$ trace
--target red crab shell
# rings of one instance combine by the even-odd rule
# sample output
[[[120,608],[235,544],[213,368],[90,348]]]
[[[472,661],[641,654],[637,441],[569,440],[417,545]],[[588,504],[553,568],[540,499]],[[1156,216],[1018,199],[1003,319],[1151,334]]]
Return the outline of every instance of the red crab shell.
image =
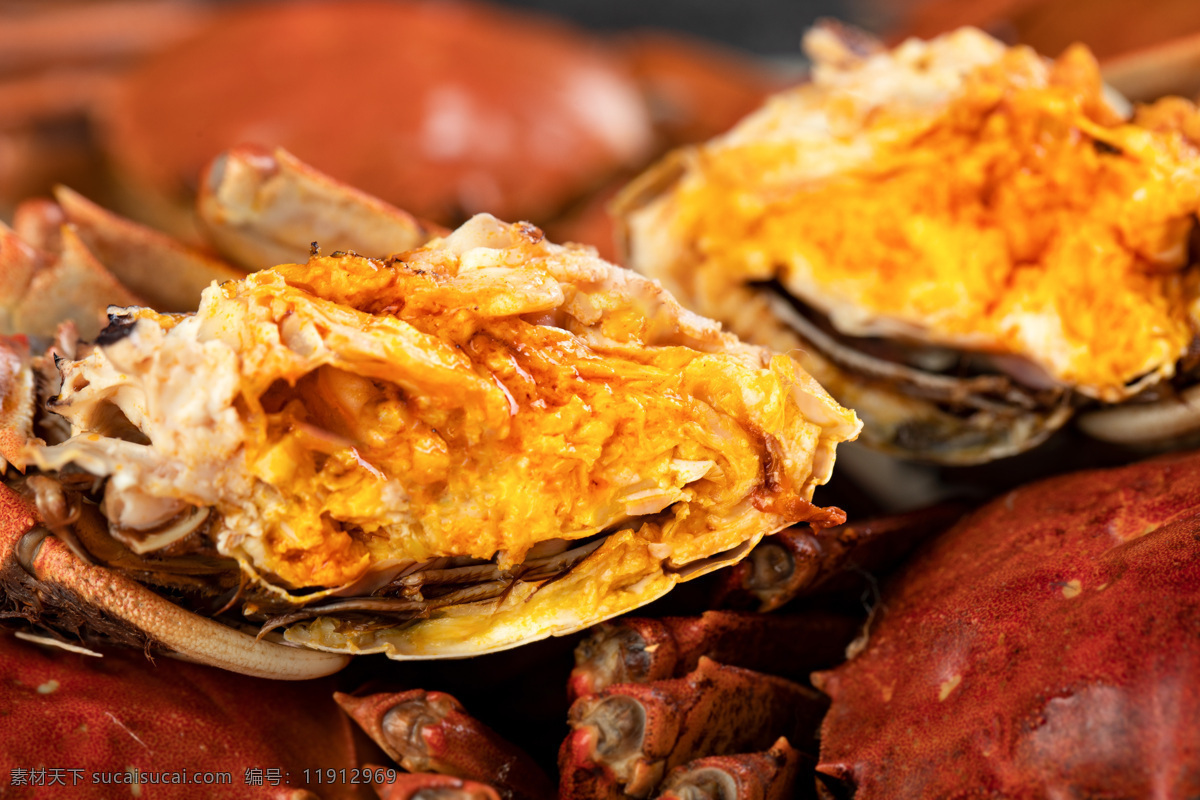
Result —
[[[128,796],[131,773],[188,772],[188,785],[156,786],[147,777],[140,780],[143,797],[202,798],[345,798],[370,796],[356,786],[310,786],[317,794],[306,792],[305,770],[356,768],[355,749],[349,726],[331,701],[332,686],[319,682],[319,687],[247,678],[211,668],[165,659],[150,664],[142,653],[130,650],[105,650],[101,658],[51,649],[22,641],[5,631],[0,637],[0,769],[7,786],[0,793],[5,798],[37,797],[55,791],[56,775],[66,783],[61,795],[82,798]],[[278,786],[266,775],[262,785],[247,784],[248,769],[281,771]],[[218,785],[190,782],[214,780],[199,775],[212,772],[229,773],[230,781]],[[45,771],[42,778],[30,775],[20,786],[13,770]],[[122,786],[95,773],[124,773]]]
[[[1193,453],[1112,470],[1077,473],[1015,490],[965,519],[914,560],[884,595],[865,650],[844,665],[813,678],[834,700],[823,727],[820,771],[856,785],[858,798],[1200,797],[1200,577],[1200,454]]]
[[[125,77],[102,114],[105,148],[143,202],[156,198],[178,201],[195,186],[202,167],[218,152],[243,142],[283,147],[335,177],[427,219],[448,224],[482,210],[506,219],[541,218],[599,184],[620,167],[637,167],[651,152],[653,129],[636,83],[620,58],[583,33],[561,23],[465,0],[449,2],[356,0],[352,2],[266,3],[230,9],[189,41],[149,57]]]

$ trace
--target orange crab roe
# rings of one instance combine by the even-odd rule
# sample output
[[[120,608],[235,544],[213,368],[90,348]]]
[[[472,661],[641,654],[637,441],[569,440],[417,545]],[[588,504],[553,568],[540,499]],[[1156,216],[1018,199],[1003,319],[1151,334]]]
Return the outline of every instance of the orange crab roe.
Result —
[[[821,307],[848,334],[908,332],[912,338],[983,351],[1021,355],[1038,362],[1052,377],[1102,399],[1118,399],[1129,383],[1151,372],[1169,375],[1194,336],[1190,304],[1196,294],[1196,272],[1188,268],[1188,240],[1200,202],[1200,151],[1184,130],[1200,126],[1195,107],[1177,98],[1140,111],[1126,123],[1104,102],[1097,64],[1083,47],[1075,47],[1049,67],[1029,48],[1014,48],[966,76],[963,88],[933,115],[857,105],[854,96],[833,96],[832,136],[843,154],[856,143],[873,148],[867,157],[857,150],[849,165],[821,165],[803,140],[770,136],[720,143],[697,154],[696,176],[683,185],[675,234],[692,237],[705,279],[733,283],[779,279],[795,294]],[[785,94],[776,100],[781,109],[792,100]]]

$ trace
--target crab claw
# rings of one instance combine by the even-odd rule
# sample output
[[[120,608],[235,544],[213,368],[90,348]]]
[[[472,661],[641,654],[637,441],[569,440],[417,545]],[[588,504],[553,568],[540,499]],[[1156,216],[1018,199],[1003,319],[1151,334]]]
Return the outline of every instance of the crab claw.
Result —
[[[597,626],[576,648],[576,662],[568,687],[572,699],[595,694],[614,684],[639,683],[682,677],[697,667],[702,655],[720,663],[803,680],[814,669],[831,666],[842,660],[844,650],[859,630],[855,618],[835,614],[767,615],[711,610],[698,617],[669,617],[658,619],[627,617]]]
[[[559,750],[560,796],[564,800],[591,798],[648,797],[669,770],[696,758],[766,749],[781,733],[793,741],[810,742],[827,705],[819,693],[786,680],[724,665],[702,657],[696,670],[682,679],[613,686],[596,695],[575,701],[568,717],[573,730]]]
[[[23,333],[51,338],[60,322],[74,320],[82,337],[93,339],[108,322],[107,309],[110,305],[149,305],[163,312],[187,311],[196,308],[202,290],[212,283],[243,277],[241,272],[159,233],[109,212],[68,188],[60,187],[55,192],[57,202],[34,200],[21,203],[14,216],[15,231],[0,225],[0,333]]]
[[[361,697],[338,693],[333,696],[341,706],[388,755],[410,772],[435,772],[460,778],[494,784],[506,800],[544,800],[554,796],[553,784],[529,756],[467,713],[459,701],[448,694],[417,689],[398,693],[379,693]]]
[[[466,780],[446,775],[397,773],[392,779],[374,783],[375,788],[381,800],[474,800],[500,800],[500,795],[492,786],[474,781]]]
[[[767,752],[702,758],[677,767],[669,773],[658,796],[659,800],[783,800],[794,797],[795,786],[802,756],[782,736]]]
[[[350,657],[262,641],[222,624],[187,611],[137,583],[109,569],[87,563],[42,525],[31,502],[0,484],[0,589],[8,607],[17,607],[7,615],[54,623],[56,627],[76,630],[86,625],[112,638],[142,647],[162,647],[181,658],[253,676],[290,680],[317,678],[337,671],[347,664]]]
[[[210,238],[225,255],[250,269],[262,269],[285,263],[303,263],[308,258],[313,240],[328,252],[347,250],[371,257],[382,257],[416,248],[442,232],[441,228],[423,223],[409,214],[310,167],[282,148],[272,150],[244,145],[220,154],[206,167],[196,208]]]

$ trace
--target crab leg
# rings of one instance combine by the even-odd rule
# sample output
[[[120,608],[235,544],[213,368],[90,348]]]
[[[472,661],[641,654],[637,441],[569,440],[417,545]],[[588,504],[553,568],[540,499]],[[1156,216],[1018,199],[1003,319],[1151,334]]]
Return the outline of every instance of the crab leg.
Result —
[[[722,666],[703,656],[696,670],[684,678],[649,683],[612,686],[598,694],[575,701],[568,717],[573,730],[559,750],[560,798],[567,800],[590,798],[648,797],[668,770],[697,758],[765,749],[781,734],[793,741],[809,742],[828,704],[819,693],[786,680],[738,668]]]
[[[38,523],[32,506],[11,490],[0,485],[0,581],[9,606],[34,609],[39,616],[60,618],[65,626],[79,627],[85,620],[98,629],[121,640],[134,638],[166,647],[184,659],[254,676],[290,680],[308,679],[331,674],[346,665],[350,657],[266,642],[185,610],[136,583],[103,567],[86,564],[63,543]],[[6,613],[10,616],[24,616],[21,610]]]
[[[658,796],[659,800],[782,800],[793,797],[802,754],[789,745],[786,738],[782,737],[767,752],[702,758],[677,767],[668,775]]]
[[[1107,60],[1100,67],[1106,83],[1131,100],[1144,102],[1172,94],[1194,94],[1200,87],[1200,34],[1193,34]]]
[[[464,779],[495,784],[502,796],[511,800],[535,800],[552,798],[554,794],[553,784],[529,756],[467,713],[459,701],[448,694],[417,689],[398,693],[379,693],[361,697],[336,692],[335,699],[385,752],[405,769],[414,772],[431,771]]]
[[[614,684],[641,683],[681,677],[696,668],[702,655],[720,663],[803,680],[810,671],[840,662],[845,648],[858,632],[858,620],[835,614],[768,615],[711,610],[698,617],[669,617],[658,619],[628,617],[600,625],[576,648],[576,664],[568,685],[572,699],[594,694]]]
[[[14,211],[12,225],[13,230],[21,241],[38,251],[45,253],[61,253],[63,245],[61,229],[66,220],[63,210],[57,203],[47,198],[32,198],[21,201]]]
[[[474,781],[466,780],[446,775],[398,773],[392,780],[373,784],[381,800],[500,800],[500,796],[492,786]]]
[[[192,3],[150,3],[121,0],[82,5],[73,3],[70,8],[39,9],[38,13],[6,16],[0,28],[0,73],[10,72],[23,73],[37,68],[84,63],[116,64],[172,43],[189,34],[213,13],[204,5]]]
[[[220,252],[249,269],[260,269],[284,263],[303,263],[308,258],[312,244],[317,243],[326,253],[345,249],[370,257],[380,257],[416,248],[442,231],[380,200],[321,173],[280,148],[270,151],[244,145],[221,154],[209,164],[202,180],[196,210]]]
[[[106,309],[109,304],[138,305],[141,301],[110,274],[88,249],[72,225],[61,226],[61,251],[55,256],[36,250],[20,240],[12,230],[0,224],[0,334],[22,333],[52,338],[60,322],[70,319],[78,323],[80,335],[91,339],[107,321]]]
[[[1193,385],[1172,396],[1150,403],[1131,403],[1093,411],[1080,416],[1078,424],[1085,433],[1094,438],[1111,443],[1136,446],[1141,444],[1169,442],[1195,433],[1200,427],[1200,385]]]
[[[72,224],[87,247],[123,284],[145,299],[158,311],[192,311],[198,306],[201,291],[214,281],[235,280],[244,276],[242,272],[217,259],[205,255],[184,245],[171,237],[123,218],[100,207],[68,188],[58,186],[54,194],[67,222]]]
[[[851,567],[869,571],[886,568],[896,563],[922,541],[949,527],[965,513],[967,506],[960,503],[947,503],[925,509],[820,530],[798,525],[764,539],[743,562],[723,574],[717,594],[721,606],[741,608],[753,607],[762,612],[772,611]]]

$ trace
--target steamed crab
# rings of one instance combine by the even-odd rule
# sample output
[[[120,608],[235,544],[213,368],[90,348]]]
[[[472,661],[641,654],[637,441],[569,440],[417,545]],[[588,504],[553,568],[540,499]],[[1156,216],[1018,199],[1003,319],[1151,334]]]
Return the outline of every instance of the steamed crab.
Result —
[[[1134,110],[1105,90],[1094,58],[1080,46],[1050,62],[1025,47],[1009,48],[976,30],[962,29],[926,42],[910,40],[891,50],[860,34],[827,24],[808,33],[805,45],[815,64],[812,82],[778,95],[728,133],[702,146],[678,151],[629,187],[619,201],[629,265],[661,281],[689,305],[720,320],[740,335],[783,351],[797,350],[814,375],[867,419],[865,442],[894,454],[948,464],[973,464],[1015,454],[1038,445],[1081,410],[1089,434],[1116,442],[1166,440],[1200,426],[1187,393],[1177,400],[1174,391],[1192,385],[1200,280],[1193,243],[1200,198],[1200,112],[1186,99],[1168,98]]]
[[[27,393],[35,367],[54,388],[50,407],[71,429],[33,429],[28,414],[13,415],[10,431],[31,441],[8,459],[31,470],[20,486],[38,501],[43,530],[7,536],[6,548],[26,568],[9,570],[7,593],[23,615],[73,629],[85,624],[130,643],[165,646],[237,670],[295,678],[337,669],[345,660],[320,650],[422,658],[473,655],[580,628],[658,598],[675,584],[741,559],[762,536],[801,520],[827,526],[842,518],[809,502],[813,489],[830,475],[835,444],[857,433],[857,421],[787,359],[743,344],[680,307],[652,283],[604,263],[585,249],[551,246],[536,228],[478,217],[457,231],[382,261],[341,252],[207,288],[195,315],[109,309],[110,323],[90,345],[60,337],[53,358],[31,363],[14,345],[13,397]],[[215,241],[245,253],[293,240],[286,220],[305,216],[272,191],[278,183],[329,188],[330,180],[277,154],[265,173],[259,152],[225,155],[212,170]],[[359,219],[364,228],[429,238],[410,218],[352,191],[322,196],[317,205],[375,209]],[[207,618],[238,609],[259,626],[257,638]],[[258,217],[239,217],[231,204],[259,194],[285,207],[254,203]],[[276,628],[309,651],[273,643]],[[62,576],[64,597],[39,590]],[[135,587],[145,581],[184,606]],[[224,192],[231,181],[249,193]],[[34,263],[34,278],[52,268]]]

